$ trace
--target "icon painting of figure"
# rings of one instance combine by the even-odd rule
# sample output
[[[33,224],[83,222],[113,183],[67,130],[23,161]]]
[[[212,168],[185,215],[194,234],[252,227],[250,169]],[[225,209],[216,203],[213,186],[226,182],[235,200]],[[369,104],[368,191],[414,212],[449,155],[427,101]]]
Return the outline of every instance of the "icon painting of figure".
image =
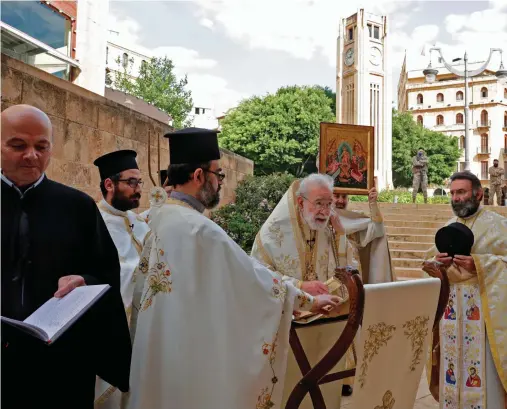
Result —
[[[477,305],[476,305],[473,297],[471,297],[468,303],[469,307],[466,311],[466,315],[468,320],[472,320],[477,321],[475,320],[480,320],[480,311]]]
[[[456,315],[455,311],[453,307],[453,300],[451,299],[445,309],[444,315],[444,319],[449,320],[456,320]]]
[[[476,368],[472,366],[472,367],[469,368],[469,377],[467,378],[466,385],[468,387],[476,388],[481,387],[481,380],[477,372]]]
[[[453,385],[457,384],[456,383],[456,379],[454,371],[454,365],[453,363],[449,363],[449,366],[447,371],[446,372],[446,383]]]

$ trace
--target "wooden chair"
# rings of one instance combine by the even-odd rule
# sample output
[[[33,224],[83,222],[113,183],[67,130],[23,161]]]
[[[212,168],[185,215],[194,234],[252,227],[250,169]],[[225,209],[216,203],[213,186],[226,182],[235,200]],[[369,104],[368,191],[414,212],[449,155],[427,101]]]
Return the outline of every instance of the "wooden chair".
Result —
[[[327,409],[319,386],[324,384],[356,375],[356,369],[330,373],[329,372],[344,356],[346,352],[353,342],[356,334],[363,320],[365,297],[365,290],[358,272],[347,268],[348,269],[337,269],[336,275],[346,286],[350,295],[350,311],[348,315],[319,321],[303,325],[325,325],[338,320],[347,320],[347,325],[338,339],[325,356],[312,368],[301,345],[296,330],[299,326],[294,323],[290,333],[290,344],[303,377],[294,388],[287,401],[285,409],[298,409],[308,392],[315,409]],[[437,329],[448,301],[450,288],[448,279],[444,269],[437,264],[426,262],[424,268],[430,276],[441,279],[437,306],[433,324],[433,333]],[[337,388],[337,394],[342,392]],[[389,398],[386,393],[385,398]]]
[[[336,269],[335,275],[348,289],[350,309],[348,314],[332,318],[326,318],[306,324],[293,323],[290,333],[289,341],[295,358],[303,377],[293,389],[286,403],[285,409],[298,409],[305,396],[309,392],[314,409],[326,409],[324,398],[319,386],[324,384],[354,376],[355,369],[328,374],[344,356],[355,337],[362,320],[364,305],[364,290],[362,281],[358,270],[346,267]],[[297,327],[313,327],[337,322],[346,322],[345,327],[336,342],[322,359],[312,368],[298,336]],[[341,394],[341,390],[337,388],[336,394]]]

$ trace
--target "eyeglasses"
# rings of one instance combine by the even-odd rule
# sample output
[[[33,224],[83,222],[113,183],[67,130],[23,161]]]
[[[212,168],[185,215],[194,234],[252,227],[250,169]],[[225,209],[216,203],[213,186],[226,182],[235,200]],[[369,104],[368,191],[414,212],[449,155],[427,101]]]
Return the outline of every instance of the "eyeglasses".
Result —
[[[332,201],[324,201],[318,200],[314,202],[303,196],[302,195],[303,198],[313,205],[316,209],[321,210],[325,209],[329,209],[332,207],[333,203]]]
[[[135,189],[138,185],[140,185],[142,186],[144,182],[140,179],[132,178],[128,178],[130,179],[119,179],[118,182],[123,182],[127,183],[130,187]]]
[[[226,175],[223,173],[221,173],[209,170],[203,170],[206,172],[214,174],[217,177],[219,181],[223,181],[225,179]]]

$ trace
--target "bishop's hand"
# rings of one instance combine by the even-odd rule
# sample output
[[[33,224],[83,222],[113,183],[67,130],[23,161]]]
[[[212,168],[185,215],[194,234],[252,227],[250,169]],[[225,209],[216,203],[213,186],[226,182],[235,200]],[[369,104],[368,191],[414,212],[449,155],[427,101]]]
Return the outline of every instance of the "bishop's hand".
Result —
[[[310,311],[313,313],[319,313],[327,315],[339,305],[340,297],[328,294],[323,294],[315,297],[313,306]]]
[[[315,280],[316,281],[306,281],[301,284],[301,289],[305,292],[313,296],[315,296],[323,294],[328,294],[329,292],[327,285],[319,281]]]
[[[453,261],[459,266],[470,272],[475,272],[476,268],[474,260],[472,256],[455,255]]]

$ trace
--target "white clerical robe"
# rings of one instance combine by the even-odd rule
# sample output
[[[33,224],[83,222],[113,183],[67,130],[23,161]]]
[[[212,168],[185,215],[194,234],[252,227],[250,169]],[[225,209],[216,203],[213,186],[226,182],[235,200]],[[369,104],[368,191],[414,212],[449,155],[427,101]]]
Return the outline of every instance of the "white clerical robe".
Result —
[[[118,252],[121,270],[121,275],[120,279],[122,299],[125,307],[128,319],[130,318],[133,293],[135,284],[133,275],[139,263],[141,253],[144,240],[146,235],[149,231],[149,225],[138,215],[131,211],[124,212],[116,209],[110,205],[103,199],[98,205],[100,211]],[[121,396],[121,392],[101,379],[97,378],[95,393],[95,407],[102,409],[118,409],[120,406]]]
[[[507,406],[507,219],[494,212],[480,208],[475,214],[467,218],[453,217],[447,224],[458,222],[467,225],[474,234],[474,242],[471,252],[476,268],[475,273],[453,264],[447,268],[450,284],[450,298],[439,327],[439,343],[435,350],[429,354],[427,373],[432,394],[439,395],[440,408],[489,409],[502,409]],[[427,258],[434,256],[439,251],[434,247],[427,252]],[[432,371],[432,366],[437,366],[441,371]]]
[[[339,215],[344,231],[335,233],[327,229],[316,232],[312,249],[307,242],[313,240],[309,227],[299,212],[296,194],[299,188],[300,181],[294,181],[259,231],[252,250],[252,255],[269,268],[282,274],[284,280],[289,281],[299,288],[304,281],[318,280],[324,283],[334,276],[336,267],[352,266],[361,270],[364,282],[369,283],[389,282],[393,280],[389,253],[384,233],[382,218],[376,206],[372,207],[372,218],[355,212],[340,210]],[[336,341],[345,325],[339,323],[298,330],[299,336],[309,360],[315,365]],[[321,386],[327,408],[336,409],[340,407],[340,381]],[[290,354],[284,400],[286,400],[296,382],[300,379],[301,375],[292,354]],[[347,369],[354,368],[354,358],[351,350],[347,355]],[[311,401],[307,395],[302,404],[302,409],[311,407]],[[336,366],[334,371],[344,370],[345,359]],[[360,266],[354,253],[358,253],[361,260]],[[350,378],[347,383],[353,383]]]
[[[288,283],[282,282],[281,276],[271,271],[246,254],[219,226],[187,204],[173,199],[168,199],[166,203],[150,212],[151,233],[145,245],[138,273],[131,328],[133,339],[133,352],[129,393],[124,395],[123,407],[127,409],[226,409],[279,408],[285,371],[289,332],[293,309],[309,310],[315,299]],[[136,291],[143,286],[141,294]]]

